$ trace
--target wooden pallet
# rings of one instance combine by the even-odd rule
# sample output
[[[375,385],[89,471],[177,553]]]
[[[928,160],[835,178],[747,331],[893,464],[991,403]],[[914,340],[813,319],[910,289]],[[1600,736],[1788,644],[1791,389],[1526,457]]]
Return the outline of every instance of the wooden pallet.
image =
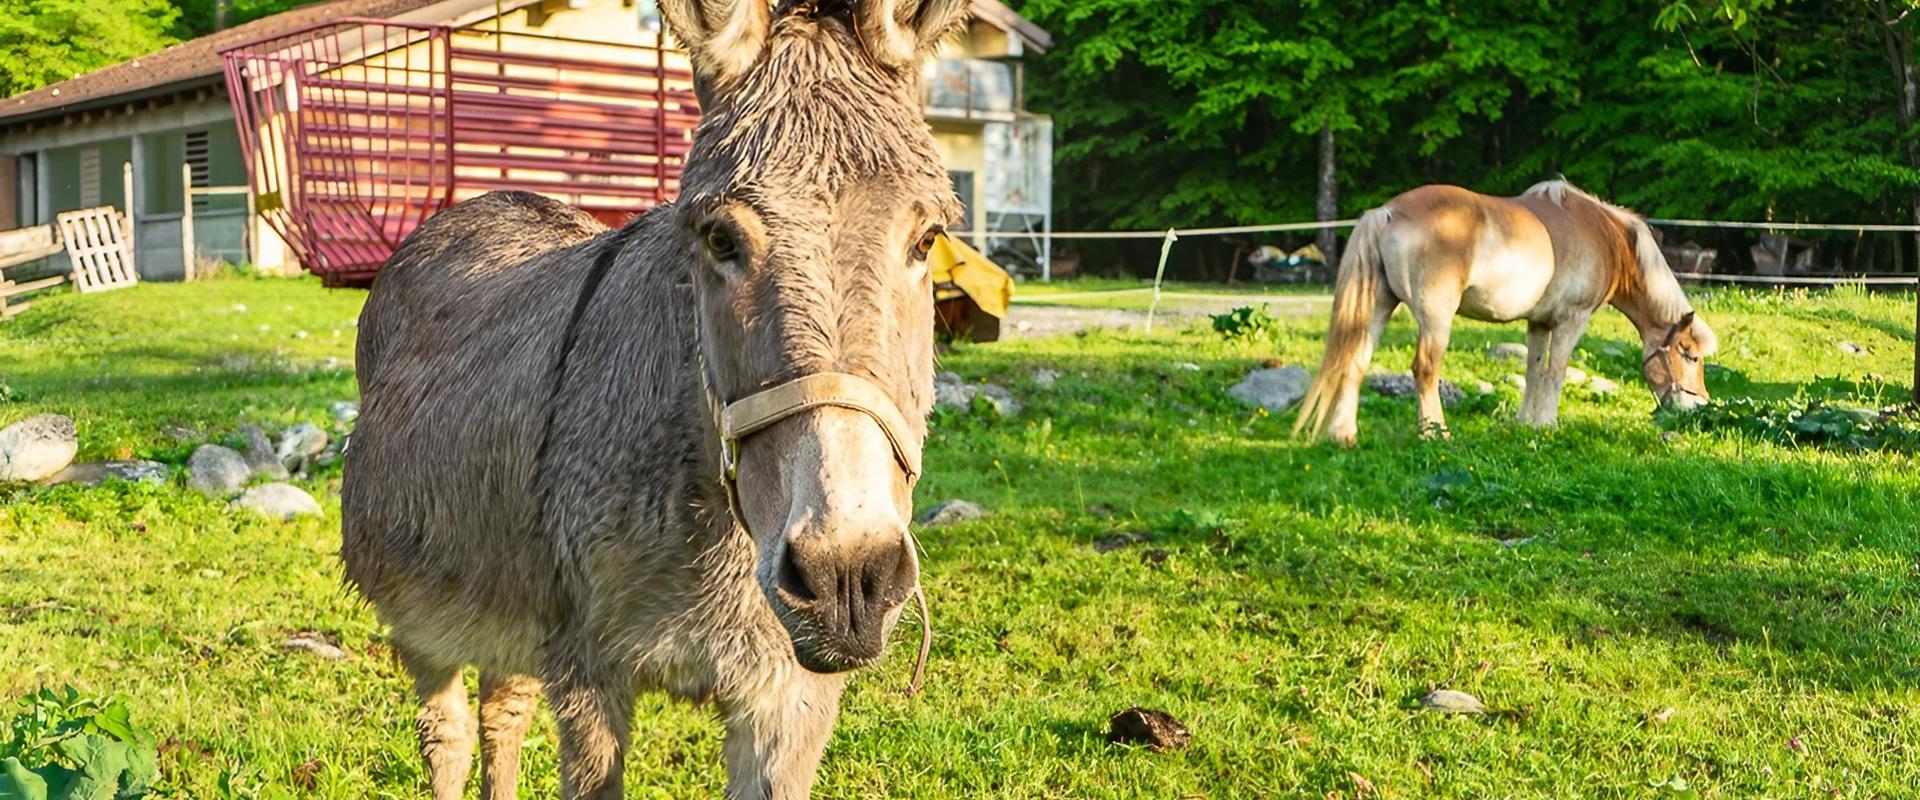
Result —
[[[78,292],[89,292],[128,287],[137,284],[138,278],[127,218],[109,205],[60,213],[57,218],[62,240],[72,265],[72,279]]]
[[[54,241],[52,226],[43,225],[0,232],[0,319],[8,318],[26,309],[29,304],[24,302],[9,302],[13,297],[64,283],[68,278],[63,275],[21,283],[4,278],[4,270],[60,253],[64,248]]]

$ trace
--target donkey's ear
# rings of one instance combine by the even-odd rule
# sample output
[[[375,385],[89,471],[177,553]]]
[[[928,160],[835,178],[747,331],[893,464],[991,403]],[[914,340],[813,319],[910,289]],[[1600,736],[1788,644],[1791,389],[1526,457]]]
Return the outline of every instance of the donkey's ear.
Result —
[[[913,69],[937,48],[941,40],[965,21],[971,9],[970,0],[856,0],[855,19],[861,39],[875,60],[893,69]]]
[[[1684,315],[1676,324],[1676,328],[1684,330],[1692,327],[1695,320],[1696,315],[1694,311],[1687,311]]]
[[[769,32],[769,3],[765,0],[660,0],[658,6],[672,33],[689,52],[696,78],[706,85],[724,84],[742,75],[762,55]]]

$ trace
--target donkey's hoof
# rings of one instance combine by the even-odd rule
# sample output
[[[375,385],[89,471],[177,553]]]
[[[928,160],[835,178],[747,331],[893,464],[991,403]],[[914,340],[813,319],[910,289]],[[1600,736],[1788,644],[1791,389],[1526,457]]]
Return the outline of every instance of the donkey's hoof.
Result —
[[[1437,423],[1431,423],[1424,426],[1421,431],[1420,436],[1422,440],[1430,441],[1437,440],[1451,440],[1451,433],[1444,425]]]

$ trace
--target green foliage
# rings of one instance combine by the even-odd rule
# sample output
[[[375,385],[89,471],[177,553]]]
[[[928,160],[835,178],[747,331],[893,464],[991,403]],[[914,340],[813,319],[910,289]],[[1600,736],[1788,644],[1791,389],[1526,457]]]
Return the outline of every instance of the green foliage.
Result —
[[[0,800],[130,800],[146,796],[158,774],[158,755],[153,736],[132,721],[125,703],[84,697],[70,685],[60,691],[44,688],[20,700],[24,710],[14,716],[9,727],[10,738],[0,746]]]
[[[168,32],[179,12],[168,0],[0,0],[0,95],[13,95],[159,50],[175,41]]]
[[[1278,323],[1265,306],[1251,307],[1242,306],[1225,313],[1211,316],[1212,329],[1225,340],[1245,342],[1269,337]]]
[[[1657,415],[1661,424],[1669,429],[1694,431],[1735,430],[1772,442],[1856,450],[1882,450],[1905,453],[1920,453],[1920,428],[1913,408],[1878,410],[1833,404],[1824,400],[1800,401],[1760,401],[1746,397],[1686,411],[1663,409]]]
[[[1778,2],[1771,0],[1672,0],[1658,5],[1612,0],[1583,3],[1438,3],[1425,0],[1188,0],[1025,0],[1019,9],[1054,33],[1057,45],[1032,68],[1028,101],[1056,120],[1056,201],[1063,228],[1138,228],[1308,219],[1314,215],[1317,132],[1324,126],[1336,134],[1342,214],[1349,216],[1419,184],[1445,182],[1506,194],[1557,175],[1654,216],[1905,223],[1909,200],[1920,187],[1896,106],[1898,84],[1883,36],[1920,27],[1920,14],[1885,20],[1874,2]],[[1205,247],[1186,247],[1175,258],[1204,256]]]

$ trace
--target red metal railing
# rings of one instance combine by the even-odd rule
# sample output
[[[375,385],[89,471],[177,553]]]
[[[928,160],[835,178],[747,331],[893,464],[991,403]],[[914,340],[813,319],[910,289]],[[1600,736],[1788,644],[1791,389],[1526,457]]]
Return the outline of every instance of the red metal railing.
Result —
[[[429,216],[456,201],[495,189],[519,189],[551,195],[613,223],[673,197],[699,115],[690,74],[664,45],[643,46],[347,18],[223,50],[228,87],[258,209],[307,267],[334,285],[363,285],[371,280],[397,243]]]

